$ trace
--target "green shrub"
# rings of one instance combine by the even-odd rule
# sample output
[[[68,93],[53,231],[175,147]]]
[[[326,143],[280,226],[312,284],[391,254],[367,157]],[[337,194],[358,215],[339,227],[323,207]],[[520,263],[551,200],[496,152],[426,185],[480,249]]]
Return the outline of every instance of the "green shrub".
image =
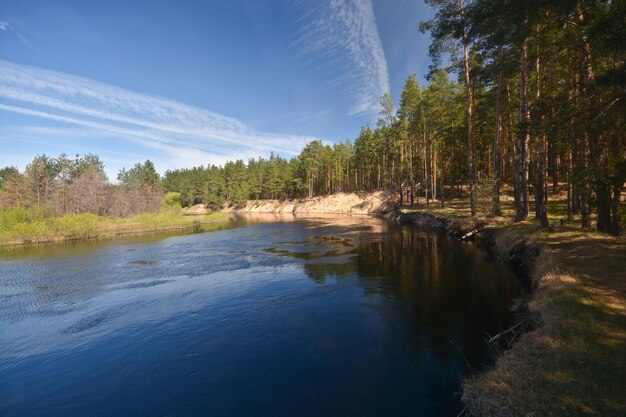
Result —
[[[21,222],[13,225],[10,231],[10,236],[15,239],[22,239],[33,242],[49,240],[54,237],[54,231],[45,220],[36,220],[35,221]]]
[[[71,214],[56,218],[51,221],[59,235],[72,239],[81,239],[94,238],[99,235],[99,230],[100,218],[96,215],[88,213],[82,214]]]
[[[164,206],[166,207],[181,208],[181,193],[177,192],[169,192],[164,195]]]
[[[51,210],[46,207],[34,207],[30,208],[19,207],[11,209],[0,209],[0,230],[10,230],[19,223],[25,223],[44,220],[52,215]]]
[[[6,231],[13,228],[18,223],[26,222],[27,218],[25,209],[20,207],[21,208],[7,209],[0,210],[0,230]]]

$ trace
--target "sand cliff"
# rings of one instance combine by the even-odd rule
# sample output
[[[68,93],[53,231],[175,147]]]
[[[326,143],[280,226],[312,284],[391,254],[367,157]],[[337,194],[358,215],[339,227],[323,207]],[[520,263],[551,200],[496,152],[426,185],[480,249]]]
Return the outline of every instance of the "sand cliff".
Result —
[[[237,209],[229,206],[223,210],[229,212],[254,213],[283,213],[306,214],[312,213],[341,214],[383,214],[390,211],[394,208],[395,200],[393,194],[378,191],[371,193],[339,193],[331,195],[308,198],[281,201],[277,200],[249,200],[243,208]]]

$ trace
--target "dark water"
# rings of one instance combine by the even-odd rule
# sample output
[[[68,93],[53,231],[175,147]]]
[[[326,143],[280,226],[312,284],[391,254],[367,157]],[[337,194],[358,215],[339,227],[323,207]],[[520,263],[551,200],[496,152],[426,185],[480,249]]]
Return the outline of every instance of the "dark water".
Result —
[[[512,319],[509,308],[521,287],[506,267],[472,245],[408,227],[395,227],[373,218],[356,217],[333,219],[239,219],[218,231],[164,238],[45,247],[0,252],[0,416],[455,416],[460,410],[459,383],[470,367],[478,369],[493,358],[484,338],[506,328]]]

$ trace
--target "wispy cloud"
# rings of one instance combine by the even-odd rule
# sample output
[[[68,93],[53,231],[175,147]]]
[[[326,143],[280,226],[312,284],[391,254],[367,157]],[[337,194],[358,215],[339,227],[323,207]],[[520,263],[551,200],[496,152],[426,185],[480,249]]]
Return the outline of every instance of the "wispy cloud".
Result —
[[[6,21],[0,21],[0,30],[3,31],[7,31],[13,33],[18,39],[20,41],[30,48],[31,47],[31,43],[30,42],[22,33],[15,29],[13,25]]]
[[[0,102],[0,110],[83,127],[92,131],[100,131],[133,141],[172,157],[178,166],[188,166],[192,164],[223,163],[226,159],[245,158],[267,154],[272,151],[288,155],[297,153],[305,143],[313,139],[305,136],[260,132],[235,119],[207,110],[168,99],[131,91],[73,75],[20,65],[0,60],[0,97],[5,102]]]
[[[349,103],[351,115],[377,112],[379,107],[379,97],[390,91],[387,63],[383,47],[379,35],[371,0],[325,0],[318,3],[301,21],[306,23],[301,28],[293,45],[303,53],[312,57],[320,67],[335,69],[335,77],[331,82],[334,87],[341,89]]]

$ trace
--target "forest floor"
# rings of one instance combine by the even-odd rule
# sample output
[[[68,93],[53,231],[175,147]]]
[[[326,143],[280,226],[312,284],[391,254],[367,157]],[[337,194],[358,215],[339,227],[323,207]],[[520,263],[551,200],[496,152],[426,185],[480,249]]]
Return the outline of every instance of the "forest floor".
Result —
[[[502,201],[503,217],[493,217],[483,214],[488,211],[489,199],[479,200],[477,221],[485,222],[493,231],[496,251],[506,260],[511,249],[520,242],[536,245],[542,248],[531,273],[535,288],[528,306],[529,314],[519,319],[534,322],[534,330],[519,335],[511,348],[500,355],[494,368],[486,372],[470,376],[465,380],[462,399],[469,415],[488,416],[621,416],[626,415],[626,306],[626,236],[616,237],[580,229],[577,217],[568,223],[566,216],[564,191],[549,195],[549,227],[541,230],[534,221],[513,223],[512,190],[504,188]],[[432,203],[402,208],[403,212],[428,213],[443,219],[470,219],[467,199],[457,198],[447,201],[444,208]]]

